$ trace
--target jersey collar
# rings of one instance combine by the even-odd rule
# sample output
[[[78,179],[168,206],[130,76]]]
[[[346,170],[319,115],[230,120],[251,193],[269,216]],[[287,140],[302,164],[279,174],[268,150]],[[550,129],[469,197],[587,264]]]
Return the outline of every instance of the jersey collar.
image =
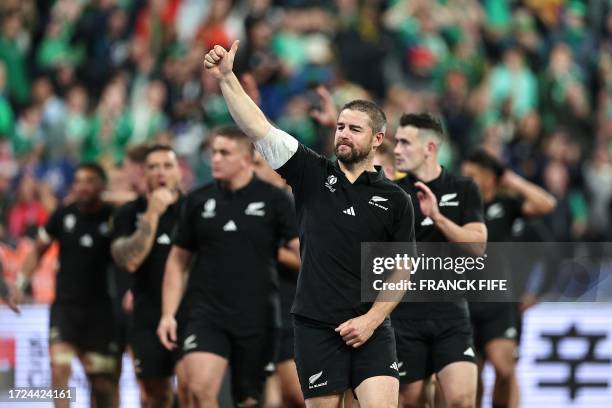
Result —
[[[216,181],[216,186],[218,191],[226,198],[231,198],[244,196],[254,189],[255,185],[260,181],[254,173],[248,184],[241,188],[236,190],[227,189],[218,181]]]
[[[385,176],[381,166],[374,166],[376,171],[363,171],[353,184],[373,184],[380,181],[385,178]],[[338,175],[347,182],[350,183],[346,177],[346,176],[340,167],[337,159],[333,163],[333,168]]]

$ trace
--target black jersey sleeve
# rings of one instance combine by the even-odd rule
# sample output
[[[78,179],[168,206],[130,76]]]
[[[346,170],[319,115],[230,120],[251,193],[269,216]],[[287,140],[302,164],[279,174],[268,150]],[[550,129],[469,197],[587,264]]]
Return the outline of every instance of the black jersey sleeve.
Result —
[[[60,207],[53,212],[49,218],[44,228],[45,232],[53,239],[57,239],[61,233],[62,227],[62,221],[64,212],[64,208]]]
[[[113,216],[112,221],[112,225],[111,238],[114,240],[118,238],[131,235],[135,231],[136,227],[136,212],[134,207],[131,203],[127,203],[116,210]]]
[[[308,194],[309,186],[314,185],[308,181],[316,178],[325,167],[327,160],[322,156],[303,145],[299,144],[297,151],[284,165],[276,170],[287,182],[292,187],[295,198],[303,197]]]
[[[184,201],[181,209],[179,219],[174,229],[172,240],[173,244],[190,251],[194,253],[197,249],[195,225],[192,219],[193,215],[195,212],[196,206],[194,202],[194,197],[191,193]]]
[[[484,223],[484,207],[482,198],[478,187],[473,181],[469,180],[466,184],[464,192],[465,196],[464,203],[462,210],[462,225],[474,222],[480,222]]]
[[[283,191],[277,190],[275,202],[276,218],[275,216],[277,235],[281,242],[287,243],[298,236],[295,210],[293,202],[290,196]]]

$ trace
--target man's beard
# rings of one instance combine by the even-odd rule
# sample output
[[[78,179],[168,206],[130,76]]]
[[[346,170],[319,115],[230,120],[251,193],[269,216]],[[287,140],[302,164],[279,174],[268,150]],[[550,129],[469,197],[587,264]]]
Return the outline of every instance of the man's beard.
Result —
[[[371,149],[359,151],[355,147],[351,145],[349,153],[340,153],[339,150],[340,145],[348,146],[347,144],[342,143],[336,144],[335,148],[335,152],[337,159],[341,162],[346,165],[353,165],[361,162],[365,160],[368,156],[371,150]]]

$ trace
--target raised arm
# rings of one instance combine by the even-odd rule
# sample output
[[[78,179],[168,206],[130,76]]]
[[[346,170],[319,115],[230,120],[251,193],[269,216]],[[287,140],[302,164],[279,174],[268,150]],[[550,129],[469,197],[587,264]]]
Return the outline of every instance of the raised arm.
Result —
[[[512,171],[506,170],[503,175],[501,181],[501,186],[509,189],[521,195],[524,199],[522,207],[522,212],[524,216],[536,216],[545,215],[553,211],[556,205],[556,201],[555,197],[542,188],[521,177]]]
[[[229,51],[218,45],[214,46],[212,50],[207,53],[204,59],[204,66],[219,82],[220,87],[231,115],[238,126],[243,132],[252,139],[256,147],[262,154],[271,167],[276,170],[288,161],[298,149],[298,143],[296,139],[281,131],[274,128],[257,105],[247,94],[232,70],[235,56],[239,42],[235,41]]]
[[[214,46],[206,55],[204,59],[204,66],[219,82],[220,88],[227,104],[229,110],[237,125],[251,138],[255,141],[262,139],[268,134],[272,126],[255,102],[247,95],[235,74],[233,72],[233,65],[239,41],[235,41],[229,51],[218,45]]]

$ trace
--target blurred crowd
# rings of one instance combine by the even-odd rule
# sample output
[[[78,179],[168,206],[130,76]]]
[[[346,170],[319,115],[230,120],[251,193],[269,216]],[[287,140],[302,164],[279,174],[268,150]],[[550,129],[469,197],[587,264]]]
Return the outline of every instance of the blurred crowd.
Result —
[[[232,121],[217,85],[201,66],[204,53],[216,43],[228,48],[234,39],[241,39],[235,67],[245,87],[255,89],[260,107],[277,125],[317,151],[331,154],[330,129],[311,117],[322,106],[315,86],[322,84],[329,89],[337,106],[360,97],[380,102],[389,119],[388,135],[391,139],[402,112],[431,111],[443,117],[449,139],[443,148],[443,164],[453,170],[475,146],[483,146],[518,173],[555,194],[559,205],[548,221],[550,241],[609,240],[612,222],[612,9],[606,0],[385,0],[275,0],[3,0],[0,4],[0,240],[9,246],[34,233],[56,206],[68,197],[73,170],[80,161],[98,161],[110,174],[110,190],[120,196],[134,185],[129,178],[136,176],[125,153],[144,143],[170,143],[180,156],[186,190],[210,180],[206,141],[213,128]]]

